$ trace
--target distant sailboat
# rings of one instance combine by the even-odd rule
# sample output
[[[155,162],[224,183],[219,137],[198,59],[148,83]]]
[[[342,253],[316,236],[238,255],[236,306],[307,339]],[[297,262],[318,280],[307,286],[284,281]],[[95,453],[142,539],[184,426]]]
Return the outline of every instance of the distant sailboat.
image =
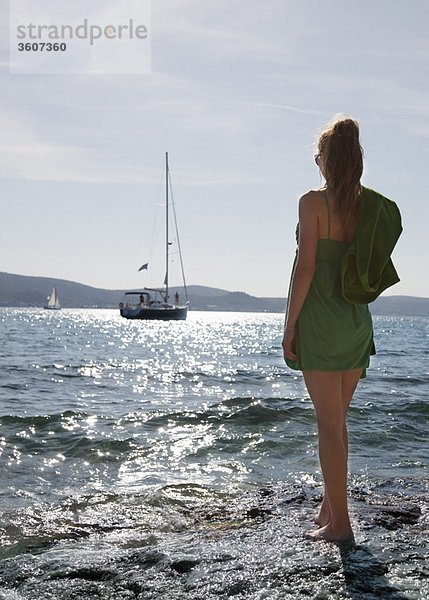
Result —
[[[169,239],[169,189],[171,185],[168,160],[168,153],[166,153],[165,160],[165,192],[166,196],[165,207],[165,265],[166,271],[163,288],[145,288],[140,291],[125,292],[126,300],[132,297],[137,297],[138,302],[120,302],[119,307],[121,316],[127,319],[152,320],[184,320],[186,319],[189,306],[180,245],[175,212],[173,203],[173,214],[177,238],[184,290],[186,299],[184,304],[180,304],[179,294],[176,290],[174,297],[174,304],[169,302],[169,247],[171,243]],[[148,262],[139,267],[139,271],[148,269]]]
[[[53,287],[51,294],[47,297],[48,301],[47,305],[45,305],[45,309],[53,310],[57,310],[61,309],[61,305],[59,301],[58,293],[57,292],[56,287]]]

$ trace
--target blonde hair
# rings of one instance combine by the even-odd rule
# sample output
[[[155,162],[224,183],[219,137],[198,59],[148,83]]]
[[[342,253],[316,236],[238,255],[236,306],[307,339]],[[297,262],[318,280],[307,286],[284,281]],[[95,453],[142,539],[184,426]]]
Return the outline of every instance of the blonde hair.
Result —
[[[323,156],[324,174],[327,185],[335,197],[334,210],[345,226],[351,216],[355,215],[357,201],[361,191],[360,181],[363,170],[363,150],[360,144],[358,123],[352,119],[342,115],[336,115],[320,134],[318,141],[318,152]]]

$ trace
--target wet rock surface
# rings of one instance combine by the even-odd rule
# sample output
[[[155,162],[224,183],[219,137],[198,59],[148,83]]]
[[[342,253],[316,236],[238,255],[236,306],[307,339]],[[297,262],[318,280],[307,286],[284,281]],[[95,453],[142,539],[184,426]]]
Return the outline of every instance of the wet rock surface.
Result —
[[[429,584],[425,535],[427,524],[426,495],[387,495],[374,489],[366,493],[356,489],[351,492],[352,520],[356,535],[355,546],[311,541],[303,537],[303,532],[313,527],[312,520],[320,500],[320,488],[278,484],[200,503],[190,508],[180,497],[178,489],[174,490],[176,518],[176,526],[167,531],[146,531],[135,522],[124,527],[123,516],[106,528],[101,523],[86,524],[84,536],[64,535],[51,542],[47,540],[25,553],[3,559],[0,564],[0,599],[70,600],[87,598],[153,600],[172,600],[176,599],[203,600],[229,598],[263,600],[290,598],[369,598],[407,599],[429,597]]]

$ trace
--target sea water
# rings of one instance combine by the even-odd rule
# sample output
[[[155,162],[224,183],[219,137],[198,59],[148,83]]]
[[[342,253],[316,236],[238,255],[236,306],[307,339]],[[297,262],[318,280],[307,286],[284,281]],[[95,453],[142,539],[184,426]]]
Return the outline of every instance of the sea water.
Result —
[[[314,412],[300,373],[286,368],[281,355],[282,314],[190,312],[186,322],[126,321],[114,310],[74,310],[0,309],[0,512],[0,599],[192,599],[375,598],[429,598],[427,558],[428,442],[429,318],[374,317],[377,353],[353,400],[349,413],[351,514],[357,545],[349,548],[303,538],[320,503],[321,485]]]

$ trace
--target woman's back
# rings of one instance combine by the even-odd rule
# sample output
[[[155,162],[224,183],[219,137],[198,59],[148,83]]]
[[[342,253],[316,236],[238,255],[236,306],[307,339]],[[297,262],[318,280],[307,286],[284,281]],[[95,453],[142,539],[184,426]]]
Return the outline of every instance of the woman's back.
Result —
[[[346,223],[338,216],[335,210],[335,196],[325,188],[312,193],[317,194],[319,200],[317,204],[318,212],[318,221],[319,239],[328,239],[347,242],[352,242],[354,237],[356,226],[356,216],[355,212],[350,214]]]

